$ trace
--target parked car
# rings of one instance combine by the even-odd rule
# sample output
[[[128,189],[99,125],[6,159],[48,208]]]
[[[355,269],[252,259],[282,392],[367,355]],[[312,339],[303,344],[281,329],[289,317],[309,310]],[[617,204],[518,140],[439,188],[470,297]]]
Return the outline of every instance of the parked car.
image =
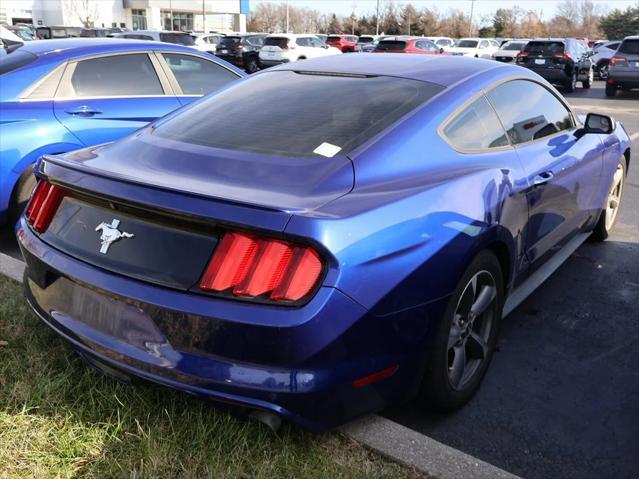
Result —
[[[442,48],[446,51],[447,51],[454,46],[455,42],[455,40],[449,37],[425,37],[428,39],[434,42],[438,47]]]
[[[38,26],[36,29],[36,33],[39,39],[54,39],[69,38],[80,37],[82,27],[58,26]]]
[[[624,39],[610,61],[609,76],[606,82],[605,94],[610,97],[615,96],[619,89],[626,91],[639,88],[639,36],[629,36]]]
[[[525,47],[529,40],[527,39],[518,39],[516,40],[510,40],[501,45],[500,49],[492,54],[492,58],[497,61],[508,63],[515,62],[517,56]]]
[[[195,41],[192,35],[185,32],[177,31],[145,30],[137,30],[134,31],[116,34],[115,33],[114,38],[146,40],[169,43],[187,46],[191,47],[195,46]]]
[[[359,36],[358,43],[355,48],[356,52],[366,53],[370,53],[374,51],[380,41],[395,37],[392,35],[373,35],[369,36]]]
[[[443,48],[438,47],[431,41],[423,37],[398,36],[381,40],[374,49],[373,53],[404,53],[427,54],[440,54],[444,53]]]
[[[327,34],[316,34],[313,36],[315,36],[320,39],[323,43],[326,43],[328,36]]]
[[[223,37],[224,39],[224,34],[216,33],[192,33],[191,35],[194,40],[194,47],[199,50],[213,54],[215,54],[218,45]]]
[[[2,48],[6,53],[10,53],[16,50],[24,45],[25,41],[10,30],[1,25],[0,26],[0,40],[2,40]]]
[[[460,38],[448,51],[455,56],[466,56],[478,58],[491,59],[493,53],[499,49],[499,44],[495,39],[477,38]]]
[[[594,65],[595,71],[601,80],[607,80],[610,60],[613,56],[620,45],[621,41],[610,41],[595,47],[591,56],[591,60]]]
[[[250,73],[254,73],[260,70],[260,65],[259,52],[263,45],[266,34],[242,34],[238,35],[230,35],[222,38],[221,42],[217,45],[216,55],[221,58]]]
[[[23,42],[28,41],[32,41],[37,39],[36,35],[32,29],[26,26],[20,25],[4,25],[4,29],[5,28],[13,33],[23,41]]]
[[[18,50],[0,59],[0,108],[3,114],[0,129],[0,224],[8,219],[14,223],[33,187],[33,178],[30,172],[32,163],[43,154],[57,154],[88,146],[115,140],[180,107],[245,75],[233,66],[213,56],[185,47],[163,43],[102,39],[30,41]]]
[[[262,66],[267,67],[305,59],[338,54],[343,53],[338,49],[327,45],[314,35],[294,34],[271,34],[264,39],[264,43],[259,53],[259,59]]]
[[[581,82],[584,89],[590,88],[594,80],[594,68],[587,50],[583,45],[583,41],[570,38],[532,39],[517,57],[517,64],[525,67],[535,72],[551,83],[562,86],[569,92],[573,92],[576,88],[577,82]]]
[[[80,34],[80,37],[89,38],[98,38],[111,37],[117,34],[121,33],[121,29],[117,28],[83,28]]]
[[[464,405],[479,387],[495,349],[500,321],[588,238],[603,240],[615,223],[632,146],[621,124],[609,117],[590,113],[583,123],[560,94],[536,74],[524,68],[467,58],[396,55],[339,55],[305,61],[303,70],[288,64],[252,76],[115,143],[39,160],[34,170],[40,182],[16,232],[27,266],[24,288],[28,304],[55,333],[71,343],[88,363],[122,380],[138,377],[197,395],[258,410],[254,416],[269,423],[274,413],[311,430],[323,430],[417,396],[420,403],[451,411]],[[233,128],[219,128],[219,118],[233,117]]]
[[[333,34],[329,35],[325,41],[326,44],[339,49],[343,53],[354,52],[356,46],[358,42],[358,37],[354,35],[341,35]]]

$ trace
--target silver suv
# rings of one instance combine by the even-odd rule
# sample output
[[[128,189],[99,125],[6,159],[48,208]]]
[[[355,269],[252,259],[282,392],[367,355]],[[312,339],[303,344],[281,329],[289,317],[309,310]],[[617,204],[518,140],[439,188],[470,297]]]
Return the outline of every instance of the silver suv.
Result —
[[[621,42],[619,39],[614,41],[607,41],[597,46],[593,49],[593,53],[591,59],[595,67],[595,71],[601,80],[607,80],[609,64],[610,60],[618,48]]]

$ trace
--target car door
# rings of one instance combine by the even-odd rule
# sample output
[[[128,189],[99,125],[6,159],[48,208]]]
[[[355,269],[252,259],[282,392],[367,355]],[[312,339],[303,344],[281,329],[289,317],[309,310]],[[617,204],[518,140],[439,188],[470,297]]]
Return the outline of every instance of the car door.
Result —
[[[184,105],[213,91],[223,87],[231,82],[241,78],[241,76],[223,65],[212,60],[198,55],[183,53],[157,52],[158,61],[160,61],[171,84],[172,88],[176,93],[181,104]]]
[[[540,266],[578,232],[599,210],[596,195],[601,179],[603,163],[603,145],[599,135],[584,135],[579,139],[575,134],[580,126],[571,112],[554,92],[539,83],[529,80],[512,80],[498,86],[488,92],[488,96],[504,126],[527,174],[527,198],[529,210],[529,220],[524,232],[525,249],[533,271]]]
[[[300,58],[302,57],[307,58],[313,58],[320,55],[316,49],[312,47],[311,37],[299,37],[295,39],[297,51],[297,57]]]
[[[148,52],[132,52],[97,56],[70,62],[64,73],[54,101],[54,114],[59,121],[85,145],[92,145],[115,140],[138,129],[181,106],[171,89],[167,79],[155,58],[150,56]]]

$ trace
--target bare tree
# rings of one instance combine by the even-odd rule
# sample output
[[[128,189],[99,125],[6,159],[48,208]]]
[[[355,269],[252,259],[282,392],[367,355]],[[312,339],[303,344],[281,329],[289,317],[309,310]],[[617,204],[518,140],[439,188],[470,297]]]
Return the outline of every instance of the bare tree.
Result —
[[[77,17],[84,27],[93,27],[99,15],[99,3],[95,0],[66,0],[65,5],[68,11]]]

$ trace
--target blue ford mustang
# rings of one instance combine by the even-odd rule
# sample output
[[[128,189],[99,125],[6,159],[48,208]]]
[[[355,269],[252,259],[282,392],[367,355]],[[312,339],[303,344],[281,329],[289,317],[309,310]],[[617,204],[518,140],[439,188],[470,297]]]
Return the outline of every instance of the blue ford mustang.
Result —
[[[233,66],[211,55],[178,45],[134,40],[94,39],[66,39],[41,42],[29,42],[0,61],[0,225],[9,218],[14,224],[34,186],[31,166],[42,154],[57,154],[118,139],[195,99],[245,75]]]
[[[25,289],[28,302],[43,321],[74,346],[88,362],[121,379],[139,377],[202,396],[255,409],[264,420],[274,414],[313,430],[328,429],[355,417],[413,397],[437,409],[452,410],[466,403],[477,389],[492,358],[500,321],[586,238],[605,239],[617,216],[630,156],[630,141],[622,126],[610,117],[592,114],[582,121],[551,86],[528,69],[465,58],[426,58],[407,55],[343,56],[298,62],[256,74],[160,120],[115,143],[42,159],[35,168],[39,183],[16,232],[27,264]],[[216,119],[225,115],[234,119],[233,128],[218,128]]]

